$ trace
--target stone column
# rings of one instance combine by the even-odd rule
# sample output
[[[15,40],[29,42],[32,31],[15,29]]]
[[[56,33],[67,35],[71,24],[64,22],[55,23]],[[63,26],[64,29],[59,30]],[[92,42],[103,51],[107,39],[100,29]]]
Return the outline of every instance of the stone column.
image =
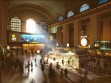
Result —
[[[69,27],[67,25],[63,25],[63,44],[65,47],[68,42],[69,44]]]
[[[100,35],[98,31],[99,29],[99,19],[96,15],[92,15],[90,18],[90,26],[87,28],[89,28],[88,33],[89,44],[93,47],[94,41],[98,40],[98,36]]]
[[[103,40],[110,40],[111,36],[110,34],[111,34],[110,21],[110,16],[109,18],[108,16],[104,18],[103,21]]]
[[[0,19],[0,44],[3,46],[7,44],[7,22],[8,16],[7,18],[8,6],[8,2],[4,0],[2,1],[0,1],[0,11],[1,9],[0,14],[1,12]]]
[[[79,43],[80,36],[79,33],[80,29],[79,31],[80,25],[80,24],[78,20],[74,21],[74,47],[78,47]]]
[[[59,44],[63,44],[63,31],[62,33],[63,29],[62,31],[62,25],[61,27],[57,27],[57,31],[56,36],[57,41]]]

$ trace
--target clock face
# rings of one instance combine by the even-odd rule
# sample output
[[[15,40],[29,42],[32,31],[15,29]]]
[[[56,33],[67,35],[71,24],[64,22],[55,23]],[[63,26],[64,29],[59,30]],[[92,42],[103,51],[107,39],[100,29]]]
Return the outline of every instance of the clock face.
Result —
[[[87,44],[88,43],[86,38],[82,38],[81,40],[81,44],[82,46],[86,46]]]

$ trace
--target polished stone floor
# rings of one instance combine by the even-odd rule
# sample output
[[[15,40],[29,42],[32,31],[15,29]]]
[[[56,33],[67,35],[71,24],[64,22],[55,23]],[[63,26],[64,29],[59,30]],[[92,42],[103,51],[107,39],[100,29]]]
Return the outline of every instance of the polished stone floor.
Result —
[[[50,76],[52,77],[50,79],[48,75],[49,71],[48,72],[49,68],[48,70],[49,66],[49,64],[45,64],[45,66],[44,71],[41,70],[41,66],[40,62],[41,56],[38,54],[34,55],[36,56],[30,57],[32,56],[28,57],[25,56],[21,57],[21,56],[19,57],[21,61],[22,59],[24,63],[23,67],[24,71],[24,73],[22,75],[17,72],[19,71],[16,71],[12,68],[2,68],[1,77],[1,83],[81,83],[81,76],[83,79],[84,75],[82,73],[82,75],[78,73],[79,72],[71,67],[67,67],[68,71],[68,76],[66,79],[65,77],[60,75],[60,71],[57,69],[56,69],[55,65],[57,64],[53,63],[53,64],[55,72],[54,76]],[[94,78],[99,77],[99,76],[89,71],[88,72],[87,79],[89,80],[93,80],[91,79]],[[28,68],[26,68],[26,66],[29,60],[30,64],[32,60],[33,65],[33,69],[31,72],[31,67],[30,65],[29,74],[28,72]],[[35,64],[35,60],[36,58],[36,62]]]
[[[46,65],[44,72],[41,71],[41,67],[40,62],[41,56],[39,55],[35,55],[35,56],[28,58],[24,58],[24,74],[22,75],[19,74],[18,71],[14,71],[11,67],[11,69],[4,68],[6,69],[2,69],[1,76],[1,83],[68,83],[64,78],[60,77],[61,76],[56,73],[55,76],[50,79],[48,76],[48,68]],[[29,73],[28,73],[28,69],[25,69],[25,65],[26,65],[28,60],[32,61],[33,63],[33,70],[34,71],[29,71]],[[35,62],[35,57],[37,61],[36,60],[36,65]],[[29,69],[31,70],[31,68]]]

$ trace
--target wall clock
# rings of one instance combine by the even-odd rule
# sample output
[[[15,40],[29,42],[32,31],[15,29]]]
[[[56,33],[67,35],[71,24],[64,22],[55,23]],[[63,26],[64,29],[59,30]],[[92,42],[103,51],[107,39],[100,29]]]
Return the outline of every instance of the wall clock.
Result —
[[[81,40],[81,44],[82,46],[86,46],[88,42],[86,38],[82,38]]]

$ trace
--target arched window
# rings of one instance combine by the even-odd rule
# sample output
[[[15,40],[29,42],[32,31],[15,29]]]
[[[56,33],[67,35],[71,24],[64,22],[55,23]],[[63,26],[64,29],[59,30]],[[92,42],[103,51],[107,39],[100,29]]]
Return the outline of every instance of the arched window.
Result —
[[[98,4],[101,4],[107,2],[109,0],[99,0]]]
[[[63,20],[63,16],[59,16],[58,19],[58,21],[62,21]]]
[[[36,30],[36,26],[37,28],[36,22],[32,19],[28,19],[26,22],[26,32],[29,33],[37,33]]]
[[[90,8],[88,4],[83,4],[80,9],[80,12],[83,12],[89,9]]]
[[[48,25],[45,21],[41,21],[40,24],[39,24],[42,29],[47,30],[48,28],[47,29]]]
[[[69,17],[74,16],[74,12],[73,11],[69,11],[67,15],[67,17]]]
[[[11,21],[10,24],[11,22],[10,26],[12,31],[13,31],[21,32],[21,20],[17,17],[13,17],[12,19],[11,17]]]

